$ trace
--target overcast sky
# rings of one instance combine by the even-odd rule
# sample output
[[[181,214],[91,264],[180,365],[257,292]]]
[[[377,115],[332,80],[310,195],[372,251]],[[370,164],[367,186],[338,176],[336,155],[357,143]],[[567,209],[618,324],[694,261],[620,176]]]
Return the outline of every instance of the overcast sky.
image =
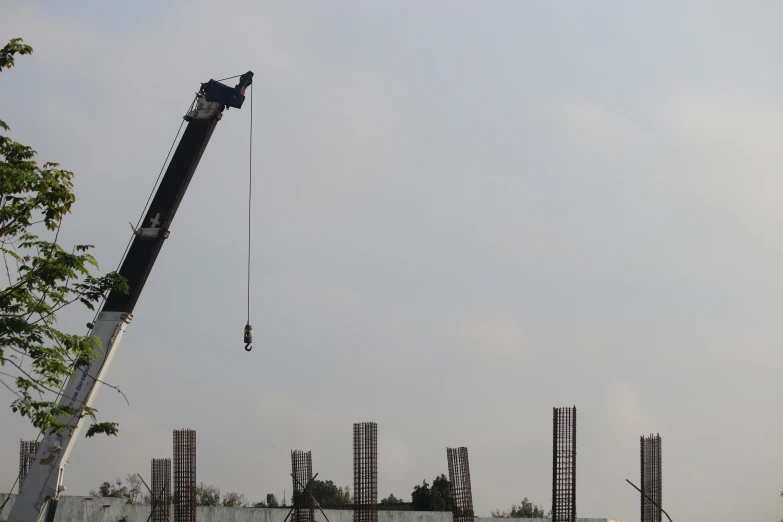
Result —
[[[77,204],[61,235],[62,244],[93,243],[103,272],[115,268],[189,102],[201,82],[254,70],[252,314],[254,350],[244,352],[249,107],[227,112],[214,133],[107,376],[131,401],[104,387],[95,402],[102,419],[120,422],[118,438],[79,439],[64,477],[69,494],[85,494],[105,480],[138,472],[148,478],[150,457],[170,457],[173,428],[198,430],[198,480],[260,500],[267,493],[291,493],[289,449],[310,449],[318,477],[352,487],[352,422],[376,421],[379,433],[379,495],[409,496],[414,485],[447,471],[446,446],[469,447],[475,510],[482,516],[526,497],[550,507],[552,406],[578,406],[577,515],[637,521],[639,499],[624,479],[639,480],[639,436],[659,432],[663,439],[664,505],[676,521],[779,520],[783,511],[783,419],[779,413],[783,293],[783,94],[781,11],[779,2],[472,2],[442,1],[348,2],[49,2],[0,0],[0,36],[24,38],[36,50],[0,77],[1,114],[15,138],[76,173]],[[18,441],[37,434],[5,406],[0,411],[0,490],[9,489],[17,471]],[[81,333],[90,311],[73,308],[59,326]]]

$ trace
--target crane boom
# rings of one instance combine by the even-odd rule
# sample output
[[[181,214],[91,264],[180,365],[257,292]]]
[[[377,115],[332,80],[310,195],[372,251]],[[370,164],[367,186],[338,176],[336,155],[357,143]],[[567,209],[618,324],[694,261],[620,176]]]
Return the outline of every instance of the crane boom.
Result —
[[[139,228],[135,230],[131,245],[120,269],[120,273],[128,282],[129,292],[110,292],[94,323],[89,325],[91,335],[98,338],[102,347],[90,367],[76,369],[66,384],[58,405],[81,411],[91,405],[132,316],[133,310],[164,242],[169,236],[169,228],[205,149],[224,109],[241,107],[245,99],[244,91],[252,82],[253,72],[248,72],[240,77],[239,83],[232,88],[214,80],[202,84],[193,107],[184,117],[187,126]],[[70,428],[56,433],[45,434],[9,515],[8,522],[34,522],[53,519],[56,502],[60,492],[64,469],[82,424],[82,414],[58,419]]]

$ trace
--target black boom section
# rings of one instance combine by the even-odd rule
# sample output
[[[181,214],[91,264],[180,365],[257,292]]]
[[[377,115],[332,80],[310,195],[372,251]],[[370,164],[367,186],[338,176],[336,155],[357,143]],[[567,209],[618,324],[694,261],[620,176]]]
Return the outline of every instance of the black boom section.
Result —
[[[132,312],[165,239],[164,234],[168,229],[218,121],[218,117],[206,119],[194,119],[189,122],[150,205],[149,209],[140,226],[141,229],[159,229],[162,234],[155,236],[136,235],[120,270],[120,274],[128,280],[129,294],[116,291],[110,292],[102,311]]]

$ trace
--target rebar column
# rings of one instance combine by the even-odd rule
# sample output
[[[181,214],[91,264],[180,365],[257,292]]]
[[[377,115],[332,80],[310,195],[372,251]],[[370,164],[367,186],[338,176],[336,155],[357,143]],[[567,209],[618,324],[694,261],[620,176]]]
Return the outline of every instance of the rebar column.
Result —
[[[378,522],[377,501],[377,424],[373,422],[354,423],[353,445],[354,451],[354,522]]]
[[[171,495],[171,459],[152,459],[151,464],[151,522],[170,522],[170,507],[172,502]]]
[[[174,491],[173,495],[174,517],[174,522],[196,522],[196,431],[187,429],[173,431],[173,443],[174,447],[173,460],[173,473]]]
[[[30,440],[28,441],[20,440],[20,451],[19,470],[18,491],[21,491],[22,485],[26,477],[29,472],[40,445],[40,441]]]
[[[641,470],[641,500],[641,522],[661,522],[662,514],[662,471],[661,438],[659,434],[653,435],[646,437],[640,437]],[[647,498],[654,500],[654,504]]]
[[[472,522],[474,515],[472,501],[472,495],[470,473],[468,455],[468,451],[466,447],[461,447],[457,448],[447,448],[448,469],[449,473],[449,480],[451,484],[451,494],[453,502],[453,522]]]
[[[576,522],[576,407],[568,408],[553,408],[553,441],[552,504],[552,522]]]
[[[291,452],[293,483],[294,492],[293,495],[293,505],[294,509],[293,522],[313,522],[314,518],[314,506],[312,498],[313,487],[310,482],[312,479],[312,460],[310,451],[305,452],[300,450],[295,450]],[[307,490],[303,489],[307,485]]]

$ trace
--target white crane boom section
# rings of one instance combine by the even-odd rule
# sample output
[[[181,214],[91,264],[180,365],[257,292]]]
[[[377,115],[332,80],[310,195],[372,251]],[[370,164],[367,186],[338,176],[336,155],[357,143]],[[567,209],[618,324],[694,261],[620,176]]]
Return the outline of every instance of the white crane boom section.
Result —
[[[64,470],[73,446],[73,442],[78,435],[82,424],[80,416],[59,419],[71,429],[45,435],[42,440],[33,465],[22,484],[9,518],[9,522],[35,522],[41,514],[45,514],[50,500],[58,496]],[[90,334],[96,336],[100,341],[103,348],[90,367],[81,369],[68,380],[63,396],[59,399],[59,406],[73,408],[78,411],[91,405],[123,335],[132,317],[129,313],[118,312],[101,312],[98,317]]]

